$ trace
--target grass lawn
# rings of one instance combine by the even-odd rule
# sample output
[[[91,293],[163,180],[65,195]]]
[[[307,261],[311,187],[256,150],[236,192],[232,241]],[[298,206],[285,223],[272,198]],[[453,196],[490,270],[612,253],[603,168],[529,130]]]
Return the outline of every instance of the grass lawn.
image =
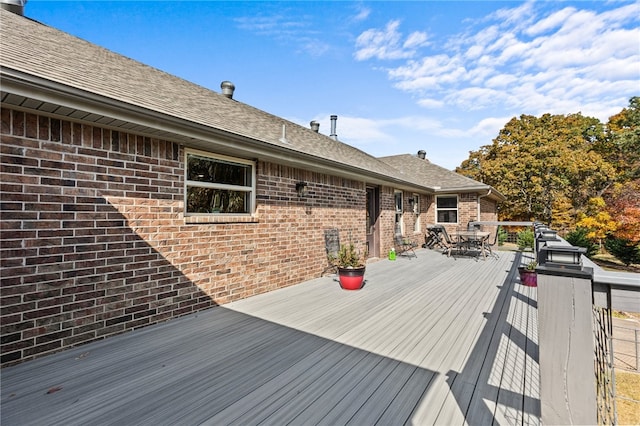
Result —
[[[618,424],[623,425],[636,425],[640,424],[640,374],[616,370],[615,376],[616,382],[616,406],[617,410]]]

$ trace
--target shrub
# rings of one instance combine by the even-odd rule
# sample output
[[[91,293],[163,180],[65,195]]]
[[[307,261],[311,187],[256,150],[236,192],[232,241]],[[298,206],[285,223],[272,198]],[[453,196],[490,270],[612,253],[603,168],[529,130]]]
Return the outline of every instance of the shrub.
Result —
[[[605,246],[608,251],[627,266],[633,263],[640,263],[640,244],[631,241],[627,239],[608,237],[605,241]]]
[[[498,245],[501,246],[507,241],[508,237],[508,233],[504,228],[499,226],[498,229]]]
[[[337,260],[337,266],[344,268],[356,268],[364,266],[365,262],[364,257],[359,254],[355,247],[354,243],[350,243],[346,245],[342,245],[338,253]]]
[[[517,244],[519,249],[522,250],[529,248],[532,249],[534,248],[534,232],[530,229],[526,229],[517,233]]]
[[[574,246],[578,247],[582,247],[586,249],[586,256],[592,258],[599,250],[599,245],[586,236],[589,234],[589,230],[585,228],[580,227],[567,234],[565,238],[567,242]]]

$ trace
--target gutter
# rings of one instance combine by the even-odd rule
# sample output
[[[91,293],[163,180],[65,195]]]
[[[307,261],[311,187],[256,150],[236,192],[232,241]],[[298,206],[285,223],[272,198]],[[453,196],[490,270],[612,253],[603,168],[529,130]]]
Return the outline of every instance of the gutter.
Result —
[[[478,196],[477,209],[477,220],[481,220],[481,198],[483,198],[487,197],[491,194],[492,190],[492,188],[489,188],[486,194]]]

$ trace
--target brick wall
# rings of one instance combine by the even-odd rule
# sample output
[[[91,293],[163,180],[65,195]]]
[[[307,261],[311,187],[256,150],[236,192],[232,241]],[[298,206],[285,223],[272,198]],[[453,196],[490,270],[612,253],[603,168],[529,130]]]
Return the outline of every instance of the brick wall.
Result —
[[[184,149],[180,144],[2,108],[1,149],[1,248],[2,364],[16,362],[263,292],[290,285],[318,276],[327,266],[324,244],[324,229],[338,227],[343,243],[350,238],[361,248],[365,245],[365,183],[263,162],[257,164],[257,208],[255,221],[234,223],[188,223],[183,214]],[[309,197],[300,200],[295,191],[295,183],[301,180],[308,182]]]
[[[403,191],[403,213],[402,217],[404,228],[404,237],[420,246],[425,243],[425,234],[427,225],[433,223],[434,211],[434,196],[430,195],[420,194],[420,232],[414,232],[416,216],[409,201],[415,193]],[[381,238],[380,256],[383,258],[387,256],[389,250],[395,246],[394,238],[395,234],[395,189],[391,187],[383,187],[380,192],[381,214],[380,226]]]
[[[469,222],[478,220],[487,221],[497,221],[497,207],[496,202],[485,197],[481,197],[476,193],[460,193],[458,196],[458,222],[454,224],[443,224],[448,233],[453,233],[460,229],[466,229]],[[432,196],[429,206],[428,223],[434,223],[435,217],[435,202]],[[485,226],[483,229],[489,232],[495,231],[496,227]],[[478,202],[480,202],[480,218],[478,218]]]
[[[458,225],[462,228],[466,229],[468,222],[474,220],[478,220],[478,211],[477,209],[478,195],[474,193],[463,193],[459,195],[458,218]]]

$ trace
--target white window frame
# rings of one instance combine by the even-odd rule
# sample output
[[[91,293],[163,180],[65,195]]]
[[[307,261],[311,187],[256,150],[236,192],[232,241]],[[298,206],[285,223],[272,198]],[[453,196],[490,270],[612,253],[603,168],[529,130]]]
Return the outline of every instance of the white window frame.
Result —
[[[413,210],[415,222],[414,223],[414,233],[420,233],[421,231],[420,210],[420,195],[415,193],[412,195],[413,201]]]
[[[403,191],[399,190],[394,190],[394,203],[395,215],[394,232],[398,232],[397,226],[398,222],[401,225],[399,230],[401,235],[404,235],[404,231],[403,208]]]
[[[255,213],[256,205],[256,162],[251,160],[217,154],[205,151],[190,149],[185,149],[184,160],[184,213],[185,217],[205,216],[218,217],[251,217]],[[188,180],[188,161],[189,155],[194,155],[211,158],[211,159],[246,165],[251,167],[251,186],[242,186],[226,184],[221,184]],[[248,193],[249,206],[246,213],[199,213],[187,212],[187,199],[188,189],[190,186],[237,191]]]
[[[458,194],[443,194],[441,195],[437,195],[435,199],[435,224],[459,224],[459,198]],[[439,211],[455,211],[456,217],[456,222],[439,222]],[[438,208],[438,198],[453,198],[455,197],[456,201],[456,205],[455,209],[453,208]]]

